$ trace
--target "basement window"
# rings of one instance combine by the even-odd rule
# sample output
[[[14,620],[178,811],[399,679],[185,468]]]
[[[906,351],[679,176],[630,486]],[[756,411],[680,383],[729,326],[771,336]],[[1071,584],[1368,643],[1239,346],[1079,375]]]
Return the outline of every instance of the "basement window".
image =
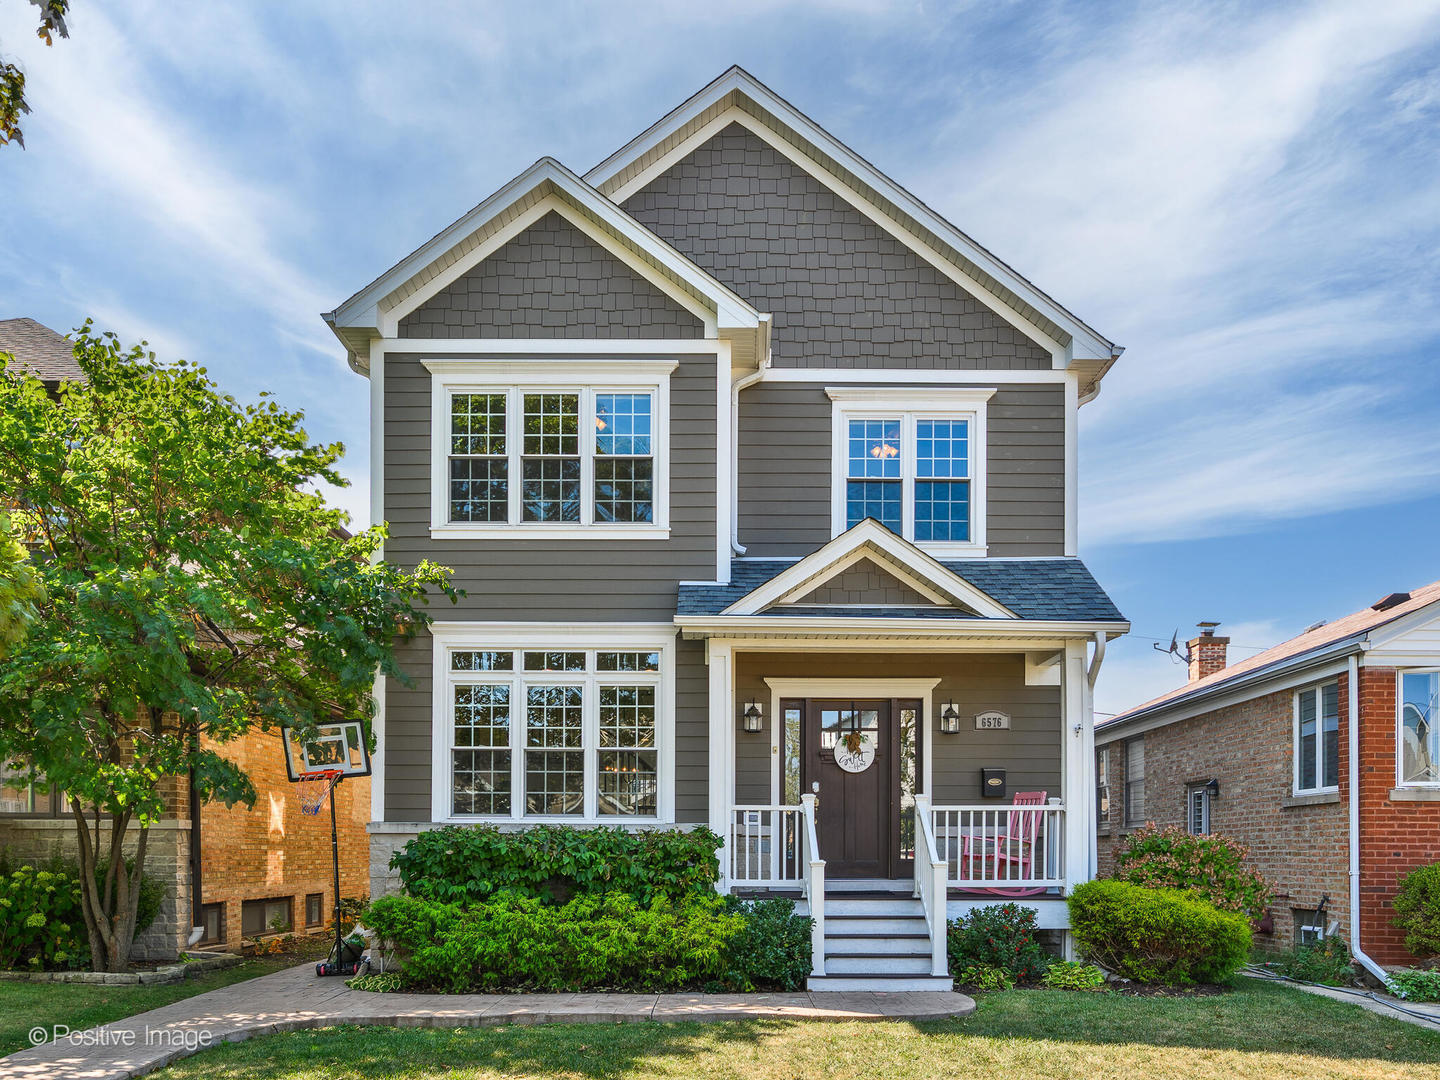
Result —
[[[292,907],[293,897],[278,897],[262,899],[247,900],[242,903],[242,936],[253,938],[267,934],[288,932],[293,924]]]

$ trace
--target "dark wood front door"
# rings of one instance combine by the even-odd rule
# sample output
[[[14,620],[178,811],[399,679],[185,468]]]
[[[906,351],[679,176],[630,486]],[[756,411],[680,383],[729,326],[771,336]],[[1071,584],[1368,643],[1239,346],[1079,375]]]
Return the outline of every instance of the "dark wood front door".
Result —
[[[896,818],[892,789],[894,754],[890,700],[809,699],[805,711],[803,788],[807,791],[818,790],[816,825],[821,856],[826,860],[826,878],[887,877],[890,873]],[[858,734],[875,746],[874,759],[862,771],[848,771],[836,763],[837,746],[844,753],[847,737]]]

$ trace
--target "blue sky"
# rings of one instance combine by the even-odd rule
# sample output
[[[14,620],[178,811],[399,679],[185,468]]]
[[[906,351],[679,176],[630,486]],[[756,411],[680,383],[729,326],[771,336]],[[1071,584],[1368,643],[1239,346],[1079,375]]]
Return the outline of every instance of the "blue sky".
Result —
[[[267,388],[306,412],[313,437],[345,442],[351,487],[336,498],[364,515],[367,391],[318,317],[544,153],[584,171],[728,66],[738,62],[1127,349],[1097,401],[1082,410],[1082,553],[1135,625],[1107,660],[1096,709],[1114,712],[1182,681],[1184,672],[1150,646],[1201,619],[1222,620],[1238,657],[1394,591],[1440,578],[1440,159],[1440,3],[1130,4],[799,2],[568,4],[195,4],[76,2],[71,39],[46,50],[33,40],[32,7],[0,1],[0,51],[26,66],[33,103],[25,151],[0,150],[0,317],[25,314],[67,331],[89,316],[128,339],[147,338],[162,355],[200,361],[242,398]]]

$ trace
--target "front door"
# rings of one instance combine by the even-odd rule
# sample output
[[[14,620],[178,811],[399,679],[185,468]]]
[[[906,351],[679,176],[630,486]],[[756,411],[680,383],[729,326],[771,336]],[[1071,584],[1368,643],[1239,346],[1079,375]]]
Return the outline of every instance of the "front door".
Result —
[[[805,791],[818,791],[816,825],[821,856],[826,860],[826,878],[878,878],[890,875],[895,816],[892,795],[893,740],[891,721],[891,702],[883,700],[813,699],[806,701],[803,785]]]

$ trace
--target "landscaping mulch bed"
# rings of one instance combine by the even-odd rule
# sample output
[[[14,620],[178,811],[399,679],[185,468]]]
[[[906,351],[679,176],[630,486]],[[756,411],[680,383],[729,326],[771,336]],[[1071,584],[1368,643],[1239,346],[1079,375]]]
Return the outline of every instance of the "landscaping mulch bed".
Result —
[[[1106,987],[1119,995],[1134,997],[1157,997],[1180,998],[1211,997],[1220,996],[1233,992],[1233,987],[1211,984],[1199,984],[1184,986],[1169,986],[1128,982],[1111,982]]]

